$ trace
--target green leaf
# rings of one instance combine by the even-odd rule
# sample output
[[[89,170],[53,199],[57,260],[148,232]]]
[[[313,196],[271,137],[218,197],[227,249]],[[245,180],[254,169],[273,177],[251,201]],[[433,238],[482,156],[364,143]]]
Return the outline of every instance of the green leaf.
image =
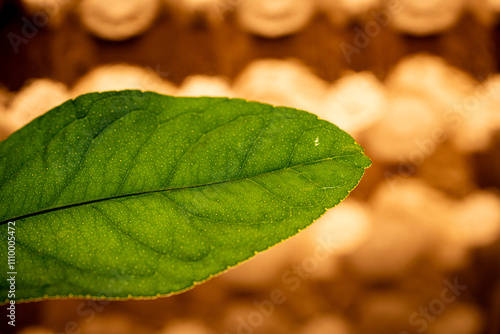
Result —
[[[347,134],[334,125],[304,111],[236,99],[216,98],[180,98],[139,91],[90,93],[66,102],[38,118],[0,143],[0,253],[2,273],[7,273],[8,221],[15,221],[16,300],[25,300],[60,296],[113,297],[152,297],[180,292],[219,273],[296,234],[346,197],[358,183],[370,162],[359,145]],[[8,281],[0,281],[0,294],[7,297]]]

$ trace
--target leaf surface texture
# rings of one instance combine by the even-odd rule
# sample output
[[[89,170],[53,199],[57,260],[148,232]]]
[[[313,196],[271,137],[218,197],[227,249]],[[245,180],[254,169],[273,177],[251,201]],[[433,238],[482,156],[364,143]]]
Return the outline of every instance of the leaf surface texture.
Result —
[[[215,98],[185,98],[166,96],[150,92],[122,91],[87,94],[67,102],[38,118],[0,143],[0,258],[7,259],[7,221],[16,221],[16,299],[26,300],[58,296],[127,297],[150,297],[180,292],[219,273],[296,234],[346,197],[359,182],[370,162],[354,139],[336,126],[305,111],[237,99]],[[8,282],[4,280],[0,283],[1,295],[7,296]],[[2,271],[9,272],[4,260]]]

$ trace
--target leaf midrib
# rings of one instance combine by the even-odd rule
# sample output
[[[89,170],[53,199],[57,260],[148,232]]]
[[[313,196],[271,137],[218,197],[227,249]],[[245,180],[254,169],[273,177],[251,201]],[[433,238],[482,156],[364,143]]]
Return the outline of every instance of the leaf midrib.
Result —
[[[10,221],[17,221],[26,218],[44,214],[51,212],[82,206],[105,201],[130,197],[139,196],[163,192],[182,190],[211,186],[248,179],[259,176],[270,174],[281,171],[289,170],[300,166],[311,165],[327,161],[334,160],[351,156],[359,155],[359,151],[355,153],[345,154],[317,160],[286,167],[251,176],[239,177],[232,179],[212,182],[203,184],[186,186],[169,188],[146,191],[120,195],[87,201],[71,204],[46,209],[8,219],[0,222],[0,225],[6,224]]]

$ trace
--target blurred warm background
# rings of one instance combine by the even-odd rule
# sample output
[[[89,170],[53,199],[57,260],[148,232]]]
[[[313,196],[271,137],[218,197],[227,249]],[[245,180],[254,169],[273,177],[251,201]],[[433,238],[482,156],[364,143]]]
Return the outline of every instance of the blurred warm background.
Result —
[[[182,96],[222,96],[239,97],[309,110],[351,132],[373,160],[373,165],[350,197],[303,232],[246,263],[183,294],[149,301],[127,301],[51,300],[18,305],[16,333],[95,333],[208,334],[212,333],[257,334],[266,333],[327,334],[500,333],[500,54],[500,1],[494,0],[99,0],[0,0],[0,140],[61,102],[87,92],[132,88]],[[12,332],[3,316],[0,331]]]

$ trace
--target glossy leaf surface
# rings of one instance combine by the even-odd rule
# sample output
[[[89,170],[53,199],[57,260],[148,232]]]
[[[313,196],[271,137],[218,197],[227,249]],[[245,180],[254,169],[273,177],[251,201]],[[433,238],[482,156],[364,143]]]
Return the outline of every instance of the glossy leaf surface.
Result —
[[[351,137],[334,125],[304,111],[236,99],[216,98],[180,98],[139,91],[123,91],[88,94],[67,102],[32,122],[0,143],[0,258],[7,259],[7,222],[16,221],[16,300],[59,296],[148,297],[179,292],[211,277],[294,235],[344,199],[360,180],[370,161]],[[3,279],[0,285],[2,297],[7,295],[8,283]],[[4,261],[2,272],[9,271]]]

